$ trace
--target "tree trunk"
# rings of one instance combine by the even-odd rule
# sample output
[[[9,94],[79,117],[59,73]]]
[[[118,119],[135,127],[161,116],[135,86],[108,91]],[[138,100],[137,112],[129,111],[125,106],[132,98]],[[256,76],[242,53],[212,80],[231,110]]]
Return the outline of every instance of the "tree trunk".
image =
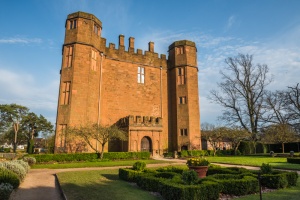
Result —
[[[102,161],[103,157],[103,156],[105,144],[104,142],[101,146],[100,158]]]
[[[282,143],[282,153],[284,153],[284,143]]]

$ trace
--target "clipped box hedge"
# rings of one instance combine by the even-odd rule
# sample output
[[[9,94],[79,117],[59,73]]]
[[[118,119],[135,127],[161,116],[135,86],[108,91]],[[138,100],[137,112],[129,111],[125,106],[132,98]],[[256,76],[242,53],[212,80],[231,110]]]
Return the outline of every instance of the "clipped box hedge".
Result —
[[[287,162],[290,163],[296,164],[300,164],[300,157],[290,157],[292,158],[287,158]]]
[[[35,158],[37,163],[59,162],[71,162],[86,161],[90,161],[97,160],[100,156],[96,153],[72,153],[68,154],[31,154],[27,156],[33,157]],[[103,157],[103,159],[114,160],[119,160],[138,159],[149,159],[150,157],[150,152],[104,152]]]
[[[295,172],[284,172],[276,171],[272,174],[265,174],[261,176],[261,180],[262,186],[275,189],[283,188],[293,186],[295,186],[298,178],[298,174]]]
[[[139,187],[146,190],[160,193],[165,200],[179,200],[192,199],[196,200],[201,199],[201,200],[218,199],[220,193],[239,196],[256,193],[259,191],[258,175],[259,171],[251,171],[246,169],[233,167],[229,168],[211,167],[209,168],[207,177],[200,179],[194,185],[186,185],[182,180],[182,175],[183,169],[176,167],[163,167],[154,171],[146,169],[142,172],[136,171],[132,169],[119,169],[119,178],[126,181],[136,182]],[[298,176],[297,172],[289,172],[275,171],[271,174],[263,174],[261,177],[262,186],[277,189],[296,185]]]

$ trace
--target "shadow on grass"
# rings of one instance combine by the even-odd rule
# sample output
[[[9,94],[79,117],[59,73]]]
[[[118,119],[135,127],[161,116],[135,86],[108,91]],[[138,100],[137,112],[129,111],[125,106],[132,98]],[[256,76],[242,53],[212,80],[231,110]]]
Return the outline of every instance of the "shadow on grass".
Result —
[[[119,177],[119,175],[117,174],[101,174],[101,175],[109,180],[120,180]]]

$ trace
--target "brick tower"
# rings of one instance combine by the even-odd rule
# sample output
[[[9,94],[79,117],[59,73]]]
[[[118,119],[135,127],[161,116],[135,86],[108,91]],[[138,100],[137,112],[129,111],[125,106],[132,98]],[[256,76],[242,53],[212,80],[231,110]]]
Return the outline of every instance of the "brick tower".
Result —
[[[112,43],[106,46],[106,39],[101,37],[102,25],[101,21],[91,14],[82,12],[77,12],[68,15],[65,28],[65,38],[63,46],[60,83],[56,127],[55,152],[85,152],[92,151],[90,147],[81,143],[70,135],[65,134],[66,127],[79,126],[89,123],[107,125],[116,124],[128,132],[128,141],[118,143],[108,142],[105,151],[149,151],[154,155],[161,155],[165,152],[186,149],[200,148],[200,135],[198,89],[197,60],[195,43],[186,40],[174,42],[169,48],[169,60],[164,53],[160,55],[154,51],[154,42],[149,42],[148,50],[134,49],[134,37],[129,37],[128,50],[125,48],[124,35],[120,35],[118,46]],[[96,141],[91,142],[98,148]]]
[[[59,94],[56,132],[63,134],[67,126],[83,124],[87,122],[94,122],[98,120],[99,116],[98,112],[99,92],[99,85],[100,73],[99,69],[101,60],[100,46],[101,48],[101,35],[102,23],[94,15],[81,12],[78,12],[68,15],[65,26],[65,38],[62,53],[62,61],[60,87]],[[56,147],[66,146],[62,143],[66,143],[64,136],[61,136],[60,139],[56,139]]]
[[[169,125],[170,129],[169,138],[169,142],[173,150],[196,149],[201,149],[200,126],[200,121],[198,87],[198,83],[197,50],[194,42],[183,40],[181,41],[177,41],[169,46],[169,53],[168,66],[169,72],[168,76],[169,80]]]

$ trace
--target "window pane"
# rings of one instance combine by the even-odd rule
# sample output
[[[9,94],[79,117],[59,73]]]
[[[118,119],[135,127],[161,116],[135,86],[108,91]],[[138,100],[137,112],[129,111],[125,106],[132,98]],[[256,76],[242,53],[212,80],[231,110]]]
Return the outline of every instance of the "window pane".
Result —
[[[144,75],[141,75],[141,83],[144,83]]]

